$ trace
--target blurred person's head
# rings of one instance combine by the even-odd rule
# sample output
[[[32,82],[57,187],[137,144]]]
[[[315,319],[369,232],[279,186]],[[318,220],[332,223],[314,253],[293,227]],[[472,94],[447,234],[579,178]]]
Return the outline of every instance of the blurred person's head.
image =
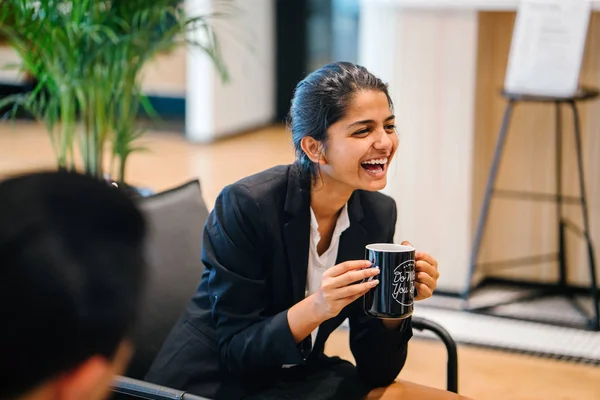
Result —
[[[310,74],[298,84],[295,90],[288,119],[296,152],[297,162],[304,174],[311,177],[314,185],[318,180],[330,189],[341,192],[351,192],[356,189],[360,189],[372,191],[381,190],[386,184],[387,171],[398,144],[392,101],[389,94],[387,85],[363,67],[347,62],[340,62],[326,65]]]
[[[132,201],[118,190],[92,178],[72,173],[35,173],[0,182],[0,399],[54,399],[58,400],[103,399],[108,393],[108,386],[115,374],[121,373],[129,360],[132,350],[127,338],[134,322],[144,274],[143,247],[145,224],[143,217]]]

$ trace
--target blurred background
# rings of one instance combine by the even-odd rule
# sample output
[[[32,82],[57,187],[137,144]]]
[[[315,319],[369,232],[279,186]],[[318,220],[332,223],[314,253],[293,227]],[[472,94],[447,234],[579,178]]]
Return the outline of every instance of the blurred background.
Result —
[[[516,100],[495,182],[498,198],[491,199],[480,247],[474,252],[486,186],[498,148],[496,140],[511,96],[502,95],[520,1],[506,0],[210,0],[162,1],[153,5],[157,20],[138,32],[146,46],[141,49],[107,35],[90,39],[88,50],[49,34],[47,42],[26,33],[33,23],[58,32],[65,26],[46,26],[40,13],[3,8],[0,54],[0,96],[4,119],[0,124],[0,178],[41,169],[78,168],[148,193],[162,192],[196,178],[200,181],[203,198],[209,210],[223,186],[272,166],[294,162],[294,154],[285,120],[295,85],[310,72],[334,60],[361,63],[389,84],[398,122],[400,146],[385,192],[396,200],[399,212],[396,241],[408,240],[439,259],[441,275],[437,296],[418,305],[415,313],[441,323],[459,344],[459,389],[464,395],[480,399],[600,399],[600,339],[594,281],[597,271],[595,245],[600,235],[600,145],[597,92],[600,82],[600,1],[591,1],[581,56],[560,53],[579,64],[578,85],[588,90],[563,99]],[[445,389],[445,352],[442,345],[425,334],[417,334],[411,345],[409,362],[398,378]],[[328,353],[351,357],[344,326],[329,340]],[[585,187],[588,233],[582,211],[579,159]],[[112,98],[131,93],[128,109]],[[557,220],[557,212],[580,228],[566,230],[567,222]],[[67,18],[73,5],[67,1],[60,18]],[[50,99],[66,87],[70,91],[60,94],[54,107]],[[580,118],[576,121],[569,105],[574,104]],[[173,6],[186,14],[163,12]],[[562,242],[564,261],[561,266],[559,249]],[[573,132],[580,127],[581,144]],[[557,194],[557,175],[563,186]],[[136,11],[123,6],[122,13]]]

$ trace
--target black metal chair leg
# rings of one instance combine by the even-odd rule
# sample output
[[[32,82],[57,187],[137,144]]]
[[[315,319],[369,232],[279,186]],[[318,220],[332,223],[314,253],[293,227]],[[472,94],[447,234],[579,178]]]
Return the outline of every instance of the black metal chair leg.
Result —
[[[587,244],[591,282],[590,286],[594,310],[594,316],[591,322],[591,328],[597,331],[600,330],[600,311],[597,280],[595,266],[594,250],[591,239],[589,226],[587,202],[585,187],[581,137],[579,115],[575,101],[569,102],[573,113],[574,123],[574,128],[578,166],[580,191],[581,199],[584,233]]]
[[[473,276],[475,272],[481,244],[487,220],[491,198],[494,188],[495,183],[508,130],[514,104],[514,100],[510,99],[507,104],[498,136],[495,148],[493,160],[488,178],[480,215],[478,220],[473,247],[471,253],[470,268],[466,290],[463,294],[464,299],[469,299]]]
[[[434,333],[442,340],[446,347],[448,356],[447,367],[447,390],[454,393],[458,393],[458,359],[456,343],[445,329],[435,322],[423,318],[412,316],[411,323],[413,328],[421,331],[428,330]]]

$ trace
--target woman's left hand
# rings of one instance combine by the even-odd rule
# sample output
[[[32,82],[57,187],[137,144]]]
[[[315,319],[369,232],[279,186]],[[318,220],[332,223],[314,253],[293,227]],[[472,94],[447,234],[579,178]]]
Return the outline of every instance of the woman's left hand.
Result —
[[[415,300],[417,301],[426,299],[431,297],[437,285],[437,281],[439,277],[438,262],[433,257],[426,253],[417,251],[415,254],[415,287],[416,293]],[[409,242],[406,241],[401,244],[413,247]]]

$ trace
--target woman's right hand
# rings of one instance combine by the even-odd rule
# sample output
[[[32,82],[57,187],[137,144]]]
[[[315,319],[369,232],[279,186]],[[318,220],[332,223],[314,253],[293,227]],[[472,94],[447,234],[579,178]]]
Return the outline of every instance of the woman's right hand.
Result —
[[[334,266],[328,269],[324,272],[320,289],[314,294],[314,298],[316,310],[323,320],[328,320],[338,315],[343,308],[365,294],[379,283],[379,280],[374,279],[358,283],[357,282],[376,276],[380,272],[379,268],[368,268],[372,265],[370,261],[363,260],[347,261]]]
[[[338,315],[343,308],[363,295],[380,282],[374,279],[364,282],[359,281],[377,276],[380,272],[378,268],[368,268],[372,264],[368,261],[360,260],[358,261],[349,261],[333,266],[324,272],[320,289],[296,304],[289,309],[287,315],[288,323],[295,343],[299,343],[303,340],[323,322]]]

